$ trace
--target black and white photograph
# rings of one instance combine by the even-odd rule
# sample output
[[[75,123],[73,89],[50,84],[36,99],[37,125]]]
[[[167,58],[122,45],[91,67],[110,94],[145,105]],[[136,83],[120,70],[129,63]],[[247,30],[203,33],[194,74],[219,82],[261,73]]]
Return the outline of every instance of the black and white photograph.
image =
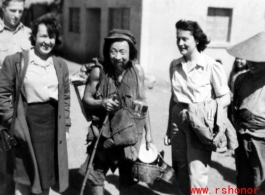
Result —
[[[265,0],[0,0],[0,195],[258,195],[265,194]]]

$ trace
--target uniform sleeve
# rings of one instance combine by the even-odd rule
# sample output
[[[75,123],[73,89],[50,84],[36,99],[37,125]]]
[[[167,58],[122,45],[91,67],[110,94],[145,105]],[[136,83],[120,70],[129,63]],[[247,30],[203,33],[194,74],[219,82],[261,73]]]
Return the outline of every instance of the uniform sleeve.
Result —
[[[225,72],[223,67],[220,63],[216,63],[214,62],[212,69],[211,82],[214,89],[215,93],[217,97],[221,97],[221,96],[225,95],[230,92],[229,88],[227,84],[227,80]]]

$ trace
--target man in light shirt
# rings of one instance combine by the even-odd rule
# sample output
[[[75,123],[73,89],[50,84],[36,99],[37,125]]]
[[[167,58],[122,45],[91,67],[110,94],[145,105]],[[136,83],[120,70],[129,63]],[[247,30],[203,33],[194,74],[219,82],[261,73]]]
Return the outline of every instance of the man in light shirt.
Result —
[[[4,58],[8,55],[11,55],[15,53],[20,52],[24,50],[28,50],[31,46],[30,40],[29,39],[31,32],[31,30],[27,27],[23,25],[20,21],[24,10],[25,0],[2,0],[2,5],[3,17],[0,21],[0,67],[1,69]]]
[[[27,27],[23,25],[20,21],[24,10],[25,0],[2,0],[2,5],[3,17],[0,21],[0,70],[4,59],[7,55],[11,55],[15,53],[20,52],[24,50],[28,50],[31,46],[29,38],[32,31]],[[6,171],[12,167],[8,167],[12,161],[12,156],[11,152],[5,153],[0,151],[0,194],[2,195],[6,194],[10,195],[10,194],[14,193],[14,185],[12,175],[6,175]]]

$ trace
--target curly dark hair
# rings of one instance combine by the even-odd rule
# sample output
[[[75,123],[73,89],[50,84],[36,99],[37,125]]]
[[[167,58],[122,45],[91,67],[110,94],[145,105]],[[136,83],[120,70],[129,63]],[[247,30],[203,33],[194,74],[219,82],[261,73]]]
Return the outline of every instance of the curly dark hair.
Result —
[[[210,42],[210,41],[199,25],[196,21],[184,20],[180,20],[175,24],[176,29],[186,30],[191,32],[195,40],[198,41],[197,48],[199,52],[204,51],[207,46]]]
[[[58,21],[55,15],[50,13],[48,14],[46,14],[40,17],[34,21],[31,30],[32,28],[32,33],[30,37],[31,44],[34,46],[36,41],[36,36],[38,32],[38,29],[40,24],[44,24],[46,26],[48,33],[49,36],[51,37],[55,36],[56,37],[55,44],[55,48],[57,48],[62,45],[62,39],[60,33],[60,26]]]

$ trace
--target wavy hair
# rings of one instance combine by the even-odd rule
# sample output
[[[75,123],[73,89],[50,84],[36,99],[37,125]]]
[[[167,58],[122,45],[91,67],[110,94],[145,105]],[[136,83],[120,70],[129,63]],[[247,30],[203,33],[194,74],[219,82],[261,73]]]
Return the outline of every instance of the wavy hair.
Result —
[[[197,48],[198,51],[200,52],[205,50],[207,46],[210,42],[210,41],[207,36],[203,31],[199,25],[196,21],[184,20],[179,20],[176,24],[175,26],[177,30],[183,30],[190,31],[192,34],[195,40],[198,41]]]
[[[55,48],[57,48],[62,45],[62,39],[60,33],[60,27],[59,23],[54,14],[48,13],[50,14],[46,14],[40,17],[34,21],[31,30],[32,28],[32,33],[30,37],[31,44],[34,46],[35,46],[36,40],[36,36],[38,32],[38,29],[40,24],[44,24],[46,26],[48,33],[49,36],[51,37],[55,36],[56,37],[55,42]]]

